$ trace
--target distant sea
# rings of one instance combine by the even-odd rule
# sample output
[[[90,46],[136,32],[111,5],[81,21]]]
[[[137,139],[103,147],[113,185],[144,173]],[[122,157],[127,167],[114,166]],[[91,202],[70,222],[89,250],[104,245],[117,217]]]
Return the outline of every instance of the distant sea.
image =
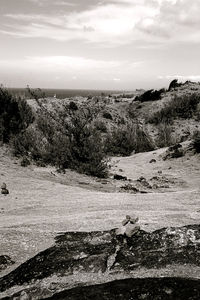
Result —
[[[124,91],[105,90],[101,90],[73,89],[41,89],[41,90],[40,94],[44,94],[46,98],[47,97],[52,97],[56,96],[56,98],[61,99],[78,96],[82,96],[85,97],[89,95],[96,96],[102,95],[102,94],[106,95],[123,93]],[[31,98],[30,94],[28,93],[27,89],[23,88],[8,88],[8,89],[13,95],[18,96],[29,98]],[[32,89],[35,90],[37,93],[37,89]]]

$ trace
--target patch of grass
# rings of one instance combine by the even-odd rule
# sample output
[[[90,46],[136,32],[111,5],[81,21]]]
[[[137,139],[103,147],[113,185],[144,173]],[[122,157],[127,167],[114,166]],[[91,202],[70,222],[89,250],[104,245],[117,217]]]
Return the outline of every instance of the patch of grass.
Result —
[[[136,153],[141,152],[150,151],[154,149],[154,146],[152,141],[149,135],[141,126],[130,123],[130,124],[125,125],[121,126],[116,129],[113,130],[107,137],[105,142],[106,152],[111,155],[120,155],[125,156],[130,155],[134,150]]]
[[[178,118],[189,119],[187,118],[192,118],[197,110],[198,105],[200,101],[200,96],[196,94],[191,94],[193,95],[187,95],[179,97],[177,97],[177,96],[173,99],[161,109],[158,111],[154,113],[149,117],[148,122],[153,124],[168,123],[168,124],[172,123],[174,119]]]
[[[157,147],[161,148],[163,147],[167,147],[176,143],[177,142],[173,136],[172,133],[172,128],[169,124],[163,123],[158,125],[158,134],[157,138],[155,142],[157,146]]]

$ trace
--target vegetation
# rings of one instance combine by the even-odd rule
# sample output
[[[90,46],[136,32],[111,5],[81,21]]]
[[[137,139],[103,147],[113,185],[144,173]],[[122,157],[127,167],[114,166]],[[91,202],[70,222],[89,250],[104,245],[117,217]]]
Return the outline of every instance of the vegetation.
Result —
[[[105,119],[112,120],[113,119],[111,113],[106,111],[103,112],[103,116]]]
[[[69,105],[69,109],[74,110],[74,111],[78,110],[78,107],[76,103],[72,101],[70,101]]]
[[[133,151],[137,152],[141,152],[150,151],[154,149],[153,143],[149,135],[138,124],[136,125],[129,123],[129,124],[121,126],[116,129],[113,130],[111,134],[107,136],[105,144],[106,150],[106,152],[110,154],[111,155],[124,155],[122,156],[130,155]]]
[[[152,90],[149,90],[145,92],[141,95],[139,96],[135,96],[137,97],[133,100],[135,101],[146,102],[151,101],[155,101],[161,99],[161,94],[166,91],[164,89],[156,90],[150,89]]]
[[[56,111],[57,116],[56,116],[43,107],[39,99],[35,97],[36,100],[39,105],[39,111],[38,116],[33,126],[31,126],[24,131],[19,133],[13,138],[12,143],[15,155],[28,157],[36,161],[39,165],[46,164],[54,165],[60,169],[70,168],[82,173],[99,177],[107,177],[107,166],[105,158],[104,148],[101,134],[97,128],[93,124],[93,120],[95,116],[95,111],[90,109],[82,108],[77,110],[73,104],[69,105],[69,107],[65,107],[65,112],[60,112]]]
[[[168,91],[170,91],[170,90],[180,86],[182,84],[177,82],[179,81],[176,79],[175,79],[171,81],[169,85]]]
[[[191,94],[193,95],[187,95],[179,97],[175,96],[175,98],[171,100],[171,101],[158,111],[153,114],[148,120],[151,123],[155,124],[166,123],[171,124],[174,119],[179,118],[187,119],[193,117],[193,116],[197,110],[198,104],[200,101],[200,96],[196,94]]]
[[[21,132],[26,129],[29,125],[29,124],[33,122],[34,118],[31,108],[28,105],[26,101],[19,98],[16,98],[10,94],[7,90],[1,87],[0,90],[0,141],[3,141],[3,143],[7,143],[10,141],[11,137]]]
[[[157,138],[155,142],[157,147],[161,148],[163,147],[167,147],[176,143],[177,142],[173,136],[172,135],[172,129],[170,125],[165,123],[158,125],[158,134]]]
[[[195,152],[196,153],[200,153],[200,131],[196,131],[193,136],[193,139],[191,145]]]

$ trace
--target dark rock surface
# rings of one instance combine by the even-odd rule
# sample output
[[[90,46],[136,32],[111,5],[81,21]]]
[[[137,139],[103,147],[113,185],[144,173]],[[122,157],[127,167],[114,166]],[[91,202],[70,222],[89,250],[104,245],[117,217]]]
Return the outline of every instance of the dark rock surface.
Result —
[[[146,278],[144,279],[128,279],[110,282],[105,284],[89,286],[85,287],[80,287],[58,293],[53,296],[45,299],[58,300],[87,300],[91,299],[102,300],[109,300],[113,299],[124,300],[162,300],[172,299],[177,300],[200,300],[200,280],[190,280],[178,278]]]
[[[55,245],[37,255],[21,265],[16,269],[7,275],[0,279],[0,291],[2,292],[16,285],[33,284],[35,280],[35,289],[37,289],[37,285],[39,281],[52,275],[56,275],[60,277],[69,276],[79,276],[76,274],[103,274],[131,274],[131,271],[136,270],[141,267],[150,268],[161,268],[168,265],[179,264],[181,265],[188,264],[195,266],[200,266],[200,225],[190,225],[178,228],[173,227],[160,229],[151,233],[140,230],[131,238],[128,238],[126,243],[121,239],[116,239],[115,230],[103,232],[69,232],[57,237]],[[101,298],[104,299],[123,299],[119,298]],[[166,299],[162,298],[146,298],[149,299]],[[124,284],[124,291],[128,290]],[[83,299],[93,299],[91,298],[80,298]],[[155,285],[159,287],[155,280]],[[129,299],[127,295],[124,299]],[[61,300],[66,298],[57,298]],[[199,298],[190,298],[194,300]],[[165,298],[169,299],[175,298]]]

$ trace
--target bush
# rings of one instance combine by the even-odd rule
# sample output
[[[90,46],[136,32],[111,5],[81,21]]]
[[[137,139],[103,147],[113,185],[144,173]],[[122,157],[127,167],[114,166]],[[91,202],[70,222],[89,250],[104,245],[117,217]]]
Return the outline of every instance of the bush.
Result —
[[[104,111],[103,113],[103,117],[106,119],[112,120],[113,119],[112,115],[108,112]]]
[[[141,152],[150,151],[154,149],[153,143],[149,135],[143,129],[143,128],[138,125],[128,124],[129,125],[119,127],[119,128],[113,130],[112,132],[107,138],[105,142],[106,152],[112,155],[121,155],[125,156],[130,155],[133,151],[137,152]]]
[[[135,101],[146,102],[151,101],[155,101],[161,99],[161,94],[166,91],[164,89],[156,90],[151,89],[151,90],[146,91],[146,92],[139,96],[135,96],[137,97],[133,100]]]
[[[191,144],[192,148],[194,149],[195,153],[200,153],[200,131],[196,131],[193,136],[193,140]]]
[[[175,79],[171,81],[169,85],[168,91],[169,91],[173,88],[174,88],[178,87],[182,85],[180,82],[179,84],[177,79]]]
[[[77,109],[78,111],[78,107],[76,103],[72,101],[70,101],[69,105],[69,109],[72,110],[76,111]]]
[[[101,177],[107,177],[107,163],[106,165],[103,143],[100,132],[92,125],[94,116],[93,112],[89,109],[81,109],[77,111],[72,111],[68,114],[68,118],[64,115],[56,118],[43,109],[40,114],[33,127],[29,127],[26,131],[22,132],[13,138],[12,142],[15,154],[29,157],[37,163],[51,164],[61,169],[70,168],[86,174]]]
[[[171,126],[165,123],[164,124],[160,124],[158,127],[158,136],[156,140],[156,144],[159,148],[166,147],[167,147],[175,143],[177,143],[176,142],[172,135],[172,130]]]
[[[26,167],[31,164],[30,163],[30,162],[28,158],[27,157],[23,157],[21,161],[21,165],[22,167]]]
[[[157,124],[162,123],[166,123],[170,124],[176,118],[181,118],[185,119],[193,117],[197,109],[200,99],[199,95],[195,94],[191,94],[193,95],[181,96],[183,97],[177,97],[177,96],[173,99],[164,107],[160,110],[154,113],[148,120],[150,123]]]
[[[107,132],[107,128],[106,124],[102,121],[100,120],[96,120],[94,123],[94,127],[99,131],[103,133],[106,133]]]
[[[91,110],[87,110],[85,111],[80,111],[76,114],[71,117],[71,123],[67,130],[67,134],[69,138],[70,144],[70,152],[71,154],[70,167],[74,168],[80,172],[90,175],[101,177],[107,177],[107,165],[105,159],[104,147],[101,135],[97,129],[92,125],[93,118]]]
[[[9,93],[6,89],[2,88],[0,88],[0,138],[3,143],[8,143],[13,135],[15,135],[24,130],[29,126],[29,124],[33,122],[34,118],[31,108],[29,106],[26,101],[19,98],[16,98]]]

